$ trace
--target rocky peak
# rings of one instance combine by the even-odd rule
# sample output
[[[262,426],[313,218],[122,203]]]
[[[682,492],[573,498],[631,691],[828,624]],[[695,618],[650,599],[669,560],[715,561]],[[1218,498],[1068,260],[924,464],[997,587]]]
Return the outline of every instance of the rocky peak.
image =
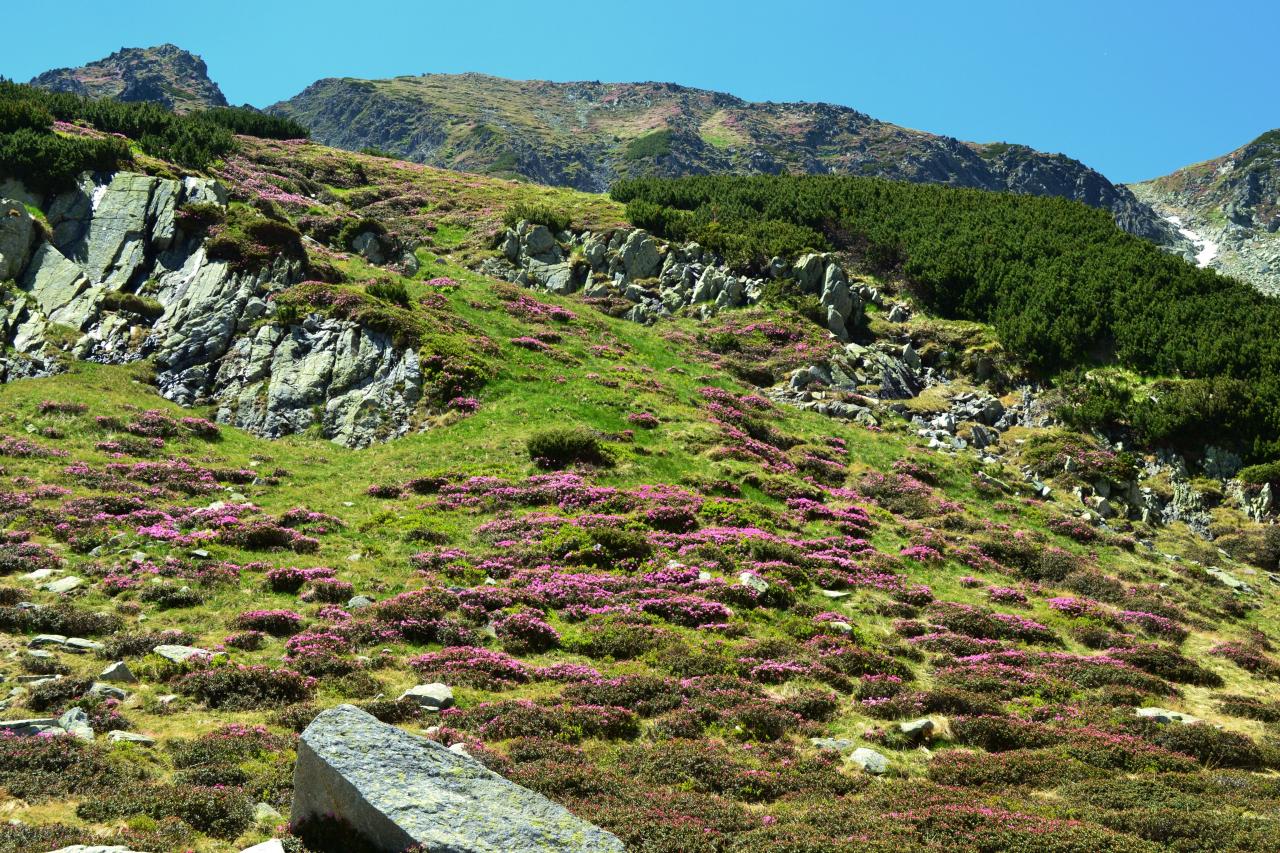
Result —
[[[1197,247],[1189,256],[1197,262],[1249,282],[1265,292],[1280,293],[1280,130],[1272,130],[1227,154],[1130,187],[1134,194],[1179,228]]]
[[[107,57],[76,68],[62,68],[48,71],[32,79],[30,84],[56,91],[70,92],[94,98],[111,98],[123,101],[155,101],[180,112],[227,105],[227,100],[216,83],[209,78],[207,66],[202,58],[170,43],[148,48],[123,48]]]

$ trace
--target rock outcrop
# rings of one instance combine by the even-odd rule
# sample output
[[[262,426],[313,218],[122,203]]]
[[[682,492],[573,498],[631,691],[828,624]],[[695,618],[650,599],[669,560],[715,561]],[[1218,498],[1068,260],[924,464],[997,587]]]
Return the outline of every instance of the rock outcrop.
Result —
[[[618,838],[578,818],[559,805],[492,772],[478,762],[436,743],[383,723],[349,704],[322,711],[301,735],[297,750],[291,823],[305,832],[307,821],[330,816],[346,823],[377,850],[400,851],[415,845],[444,853],[542,853],[546,851],[600,853],[624,850]]]
[[[611,298],[622,304],[632,303],[622,314],[623,318],[649,324],[687,308],[704,318],[722,310],[754,305],[762,298],[767,279],[738,274],[716,256],[695,243],[678,246],[664,244],[641,229],[621,229],[608,234],[562,232],[554,236],[545,225],[522,222],[502,236],[498,244],[503,257],[489,259],[481,266],[483,273],[536,289],[559,294],[581,292],[589,298]],[[769,269],[772,276],[794,278],[805,293],[819,299],[829,331],[846,341],[863,318],[864,300],[834,255],[808,254],[791,265],[777,258]]]
[[[423,377],[416,351],[395,345],[387,335],[314,314],[288,324],[275,323],[272,295],[303,278],[302,262],[282,256],[262,270],[238,270],[224,261],[209,259],[203,240],[182,230],[180,211],[187,203],[226,205],[226,192],[215,182],[198,178],[177,180],[118,171],[114,175],[86,176],[75,189],[44,200],[51,235],[41,240],[22,202],[0,199],[0,270],[18,283],[0,305],[0,337],[13,351],[0,359],[0,380],[51,374],[69,357],[105,363],[124,363],[149,358],[156,367],[156,385],[163,396],[183,405],[214,405],[219,420],[273,438],[318,426],[323,435],[353,448],[406,433],[422,396]]]
[[[228,105],[227,101],[217,84],[209,78],[206,65],[200,57],[170,44],[147,48],[124,48],[103,59],[75,68],[61,68],[42,73],[30,81],[32,85],[56,91],[69,92],[94,98],[110,98],[123,101],[154,101],[181,112]]]

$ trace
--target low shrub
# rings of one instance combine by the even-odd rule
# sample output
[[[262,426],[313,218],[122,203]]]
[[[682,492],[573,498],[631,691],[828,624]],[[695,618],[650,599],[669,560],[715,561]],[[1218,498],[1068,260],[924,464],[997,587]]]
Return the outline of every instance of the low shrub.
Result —
[[[540,467],[551,469],[562,469],[574,464],[584,464],[606,467],[612,464],[612,460],[594,434],[584,427],[565,427],[544,430],[531,435],[526,442],[526,448],[531,459]]]
[[[157,819],[176,816],[200,831],[217,838],[232,840],[250,826],[253,820],[253,806],[250,799],[242,792],[233,788],[190,786],[149,785],[109,791],[82,802],[77,806],[76,814],[83,819],[98,822],[136,815],[144,815]]]
[[[230,710],[249,710],[268,707],[278,707],[311,699],[315,684],[315,679],[288,669],[274,669],[264,666],[251,666],[228,664],[190,673],[179,682],[179,690],[199,700],[209,707]]]

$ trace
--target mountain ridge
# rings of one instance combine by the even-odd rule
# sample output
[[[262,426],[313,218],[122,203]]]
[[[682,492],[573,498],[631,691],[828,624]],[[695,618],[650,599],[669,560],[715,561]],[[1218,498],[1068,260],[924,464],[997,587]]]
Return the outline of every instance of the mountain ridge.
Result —
[[[692,174],[826,173],[871,175],[894,179],[1043,195],[1059,195],[1112,210],[1124,230],[1166,245],[1180,242],[1174,230],[1129,191],[1074,158],[1008,143],[975,143],[894,125],[847,106],[820,102],[752,102],[727,93],[662,82],[628,83],[521,81],[470,72],[456,75],[434,74],[378,80],[326,77],[267,110],[307,124],[320,142],[354,150],[376,148],[417,162],[600,192],[619,178]]]

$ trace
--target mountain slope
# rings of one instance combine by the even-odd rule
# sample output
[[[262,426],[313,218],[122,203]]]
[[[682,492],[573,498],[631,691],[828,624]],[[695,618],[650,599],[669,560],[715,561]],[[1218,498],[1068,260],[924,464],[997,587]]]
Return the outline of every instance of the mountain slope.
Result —
[[[1133,193],[1167,218],[1175,218],[1197,245],[1197,262],[1250,282],[1265,292],[1280,293],[1280,130],[1272,130],[1226,155],[1180,169],[1168,175],[1129,187]]]
[[[794,262],[801,299],[748,276],[695,244],[667,245],[621,224],[622,206],[596,195],[438,170],[300,141],[240,138],[202,172],[125,148],[118,166],[69,182],[0,164],[0,250],[0,362],[44,370],[10,371],[0,402],[0,783],[6,798],[0,852],[40,853],[74,844],[231,853],[280,834],[287,850],[361,850],[340,822],[285,821],[308,779],[295,734],[323,709],[352,701],[387,722],[445,743],[621,837],[633,853],[1112,851],[1273,850],[1280,800],[1276,786],[1280,610],[1271,480],[1257,487],[1191,478],[1186,468],[1050,425],[1051,399],[1020,382],[986,326],[932,318],[840,256],[807,254]],[[820,297],[866,319],[857,344],[844,346],[811,317]],[[621,318],[661,285],[665,311],[648,325]],[[466,267],[480,251],[512,275],[508,284]],[[420,703],[409,690],[435,681],[448,686],[448,702]],[[327,428],[334,419],[372,434],[363,450]],[[383,405],[387,377],[397,379],[404,407]],[[567,229],[527,221],[550,210],[570,220]],[[892,185],[905,190],[1009,201],[986,194]],[[407,790],[401,814],[438,803]],[[0,154],[38,133],[0,134]],[[1016,198],[1017,206],[1075,208],[1062,201]],[[52,122],[41,133],[74,151]]]
[[[752,103],[727,94],[664,83],[625,83],[516,81],[475,74],[406,76],[387,80],[325,79],[269,109],[310,127],[318,142],[355,150],[372,147],[428,164],[602,192],[619,177],[728,173],[839,173],[1070,198],[1113,211],[1119,224],[1132,233],[1162,243],[1177,242],[1177,235],[1132,193],[1074,159],[1017,145],[971,143],[892,125],[846,107],[819,103]]]
[[[107,57],[78,68],[61,68],[42,73],[30,82],[34,85],[51,90],[70,92],[94,98],[112,98],[124,101],[155,101],[181,112],[212,107],[227,106],[227,100],[216,83],[209,78],[206,65],[200,57],[170,44],[147,48],[123,48]]]

